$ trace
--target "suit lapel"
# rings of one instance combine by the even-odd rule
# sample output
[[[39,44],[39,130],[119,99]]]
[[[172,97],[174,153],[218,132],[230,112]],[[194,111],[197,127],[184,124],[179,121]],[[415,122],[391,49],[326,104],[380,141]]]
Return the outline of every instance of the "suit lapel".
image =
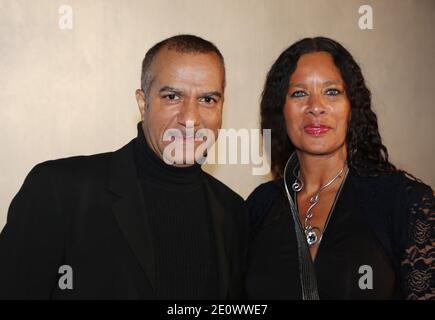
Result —
[[[133,139],[131,142],[119,150],[114,152],[110,168],[110,173],[107,188],[119,197],[113,202],[112,208],[120,228],[123,234],[151,283],[152,287],[155,288],[155,275],[154,252],[148,218],[145,208],[144,202],[136,172],[136,168],[133,155]]]

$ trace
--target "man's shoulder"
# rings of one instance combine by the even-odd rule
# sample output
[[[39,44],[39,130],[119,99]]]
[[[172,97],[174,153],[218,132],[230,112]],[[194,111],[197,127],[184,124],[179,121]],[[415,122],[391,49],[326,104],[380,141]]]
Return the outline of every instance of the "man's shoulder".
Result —
[[[216,196],[221,197],[225,199],[230,199],[239,203],[244,203],[244,201],[242,197],[228,186],[219,180],[208,173],[204,171],[203,171],[205,178],[215,193]]]
[[[113,151],[88,155],[79,155],[49,160],[36,164],[29,173],[29,176],[40,175],[54,175],[64,177],[92,177],[103,176],[107,168],[114,153]]]

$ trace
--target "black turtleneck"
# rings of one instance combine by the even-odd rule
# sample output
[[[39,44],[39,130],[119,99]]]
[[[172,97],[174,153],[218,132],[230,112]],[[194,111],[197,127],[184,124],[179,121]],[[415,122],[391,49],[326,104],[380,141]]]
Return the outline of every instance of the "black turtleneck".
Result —
[[[154,153],[145,140],[141,124],[138,123],[138,135],[134,142],[135,157],[138,176],[140,180],[146,209],[149,216],[155,254],[156,270],[156,299],[218,299],[218,280],[216,262],[215,245],[209,212],[202,186],[202,177],[203,173],[199,164],[184,168],[168,165]]]

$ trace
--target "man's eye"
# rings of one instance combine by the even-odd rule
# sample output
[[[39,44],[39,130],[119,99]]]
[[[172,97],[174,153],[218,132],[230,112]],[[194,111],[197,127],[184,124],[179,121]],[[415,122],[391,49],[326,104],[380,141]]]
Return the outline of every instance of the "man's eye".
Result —
[[[290,97],[297,97],[295,98],[303,97],[307,95],[304,91],[296,91],[290,95],[292,96]]]
[[[163,97],[163,98],[169,100],[174,101],[179,99],[179,97],[175,94],[168,94],[164,96]]]
[[[211,97],[204,97],[199,100],[202,102],[204,102],[208,104],[215,103],[216,101],[217,100]]]
[[[337,89],[327,89],[326,91],[326,95],[332,96],[336,96],[340,94],[341,92]]]

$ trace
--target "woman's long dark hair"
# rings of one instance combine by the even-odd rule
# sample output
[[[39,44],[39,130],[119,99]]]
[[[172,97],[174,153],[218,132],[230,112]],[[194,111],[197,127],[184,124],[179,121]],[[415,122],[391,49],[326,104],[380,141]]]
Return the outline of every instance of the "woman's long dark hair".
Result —
[[[278,177],[282,176],[285,164],[290,155],[296,149],[290,140],[287,133],[283,110],[289,85],[289,79],[295,70],[299,58],[304,54],[315,52],[327,52],[332,56],[335,64],[339,70],[345,84],[345,91],[351,105],[351,119],[348,125],[346,140],[348,165],[359,174],[373,176],[392,173],[398,171],[394,165],[389,162],[387,149],[382,143],[378,128],[377,117],[371,107],[371,94],[365,83],[360,67],[349,52],[340,44],[332,39],[321,37],[303,39],[293,44],[283,52],[272,66],[267,76],[261,100],[261,129],[272,129],[271,150],[271,169],[274,176]]]

